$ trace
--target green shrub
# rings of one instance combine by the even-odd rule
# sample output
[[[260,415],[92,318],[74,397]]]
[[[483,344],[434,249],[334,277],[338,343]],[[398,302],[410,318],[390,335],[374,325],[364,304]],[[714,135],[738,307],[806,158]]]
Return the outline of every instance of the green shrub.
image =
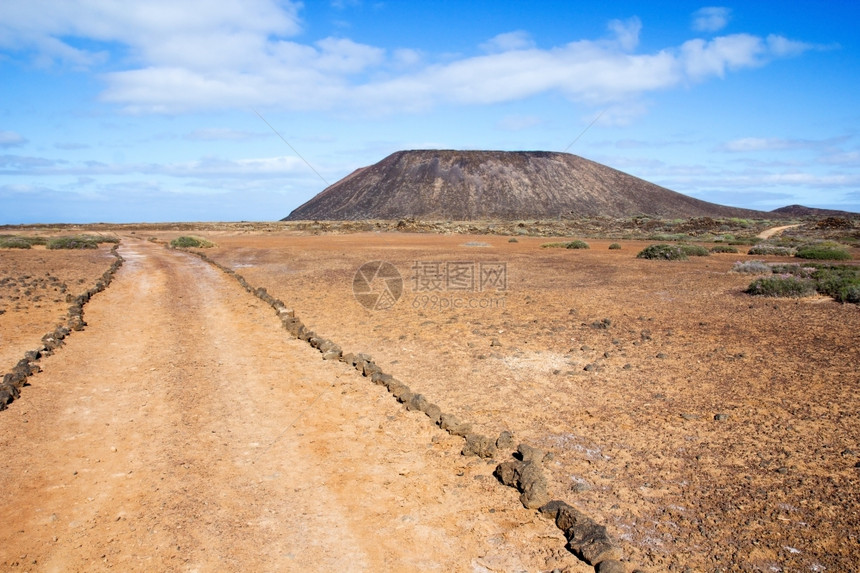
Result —
[[[622,248],[620,244],[616,243],[611,243],[608,248],[611,250],[619,250]]]
[[[831,297],[840,302],[849,302],[856,303],[860,302],[860,267],[842,266],[819,266],[814,270],[812,277],[816,282],[817,291]]]
[[[688,235],[684,233],[676,233],[672,234],[664,233],[658,233],[647,236],[647,239],[657,241],[677,241],[689,239]]]
[[[860,304],[860,285],[853,285],[845,288],[844,290],[840,291],[840,298],[836,299],[841,302],[845,302],[849,303]]]
[[[31,243],[22,237],[14,236],[9,236],[0,238],[0,248],[15,249],[31,249]]]
[[[745,292],[749,294],[757,296],[778,297],[801,297],[810,295],[816,292],[814,281],[797,277],[792,275],[779,275],[775,276],[758,278],[751,283]]]
[[[34,245],[47,245],[47,238],[40,236],[3,235],[0,238],[0,248],[16,248],[27,249]],[[25,243],[28,246],[24,246]]]
[[[568,242],[565,246],[565,248],[570,249],[588,249],[590,248],[589,244],[584,241],[580,240],[573,240],[575,241]]]
[[[860,304],[860,267],[844,265],[833,265],[810,263],[802,265],[798,264],[786,264],[766,265],[761,261],[748,261],[744,263],[736,263],[735,267],[757,263],[763,265],[779,275],[755,280],[746,291],[750,294],[766,296],[803,296],[816,292],[830,297],[839,302]]]
[[[52,238],[48,240],[46,245],[47,249],[96,249],[98,246],[98,242],[91,236],[80,235],[76,236],[68,236]]]
[[[795,255],[796,257],[805,259],[826,260],[850,260],[851,256],[849,252],[843,248],[837,246],[833,246],[821,244],[817,245],[805,245],[798,248]]]
[[[817,269],[816,267],[804,266],[794,263],[785,263],[781,264],[774,264],[769,266],[774,274],[784,274],[791,275],[803,278],[812,278]]]
[[[647,247],[637,254],[637,258],[657,260],[687,260],[688,257],[680,247],[676,245],[662,244],[655,244]]]
[[[748,252],[749,255],[761,255],[784,256],[793,256],[795,252],[793,248],[774,245],[767,243],[763,243],[753,246]]]
[[[99,244],[106,243],[116,244],[120,243],[119,237],[113,236],[91,235],[83,235],[90,238],[91,238]]]
[[[726,245],[716,245],[709,250],[713,253],[734,253],[734,254],[738,253],[738,248]]]
[[[208,248],[214,246],[214,244],[207,240],[199,237],[189,236],[181,236],[171,241],[170,246],[174,248]]]
[[[710,256],[710,251],[706,248],[700,245],[681,244],[683,245],[678,245],[685,255],[690,256]]]
[[[575,240],[568,242],[557,242],[547,243],[540,245],[544,248],[556,248],[579,249],[589,249],[590,247],[586,242],[579,240]]]
[[[751,261],[736,262],[731,270],[733,272],[749,274],[772,274],[772,267],[763,261],[757,260],[749,260]]]
[[[755,237],[738,237],[727,240],[729,245],[755,245],[761,242],[762,239]]]

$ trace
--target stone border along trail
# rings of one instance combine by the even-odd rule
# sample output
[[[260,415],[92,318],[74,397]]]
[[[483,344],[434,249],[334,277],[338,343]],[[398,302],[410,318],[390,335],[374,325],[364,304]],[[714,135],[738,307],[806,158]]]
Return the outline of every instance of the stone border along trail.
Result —
[[[115,259],[108,270],[96,281],[95,285],[80,295],[70,300],[73,304],[68,308],[66,325],[58,325],[53,331],[46,334],[41,338],[42,344],[37,348],[27,352],[23,358],[18,362],[11,372],[5,374],[0,385],[0,411],[4,410],[15,400],[20,398],[20,389],[28,385],[27,378],[40,371],[39,360],[44,356],[49,356],[64,344],[64,339],[74,331],[82,331],[87,324],[83,319],[83,311],[84,307],[94,295],[105,290],[111,283],[116,273],[125,260],[118,253],[118,243],[112,247],[110,252],[114,255]]]
[[[425,415],[399,407],[381,386],[367,383],[341,360],[320,361],[316,350],[288,335],[259,298],[242,296],[231,279],[195,256],[134,238],[119,246],[125,262],[109,288],[87,304],[87,328],[66,340],[63,352],[44,358],[26,397],[0,415],[0,447],[6,454],[0,473],[0,569],[22,571],[533,571],[557,568],[579,573],[591,568],[563,549],[564,537],[554,525],[517,503],[513,490],[498,487],[486,460],[459,455],[460,439],[422,421]]]
[[[243,288],[274,309],[286,330],[294,337],[307,343],[321,353],[323,360],[338,360],[351,366],[374,383],[385,387],[407,410],[424,412],[431,422],[449,434],[465,439],[461,455],[492,459],[499,450],[511,449],[515,442],[511,432],[503,432],[495,439],[472,431],[472,424],[459,420],[455,415],[443,413],[439,406],[429,401],[424,395],[412,392],[409,386],[386,373],[365,353],[345,353],[339,345],[310,331],[296,315],[294,310],[272,296],[262,287],[254,287],[232,269],[215,261],[199,250],[183,250],[192,253],[236,279]],[[520,500],[525,508],[538,510],[543,517],[554,521],[567,540],[567,548],[584,562],[595,567],[596,573],[623,573],[627,572],[622,550],[609,535],[607,529],[564,501],[549,499],[542,462],[551,457],[542,450],[520,443],[512,455],[512,460],[500,463],[494,471],[494,476],[504,485],[515,488],[521,493]]]

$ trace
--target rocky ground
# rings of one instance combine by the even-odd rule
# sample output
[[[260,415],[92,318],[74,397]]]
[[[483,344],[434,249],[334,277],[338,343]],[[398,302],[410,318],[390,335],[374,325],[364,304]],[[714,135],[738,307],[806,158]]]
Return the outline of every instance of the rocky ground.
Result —
[[[218,247],[206,253],[292,305],[313,330],[336,340],[346,348],[368,349],[383,368],[491,435],[507,430],[555,454],[549,467],[552,496],[568,500],[606,524],[625,543],[631,560],[659,570],[850,570],[859,556],[857,503],[860,451],[857,393],[859,308],[822,299],[754,299],[741,292],[752,278],[728,272],[736,260],[754,258],[738,254],[714,255],[677,263],[639,260],[634,255],[647,243],[621,242],[621,250],[608,250],[609,241],[592,241],[590,250],[541,249],[544,239],[475,236],[399,235],[386,233],[339,236],[268,238],[215,236]],[[474,263],[473,268],[500,262],[506,264],[506,289],[456,290],[449,285],[431,291],[419,284],[427,263]],[[405,282],[400,300],[391,309],[370,311],[357,302],[352,293],[354,273],[365,261],[386,260],[399,270]]]
[[[564,549],[565,538],[553,523],[522,507],[514,490],[498,486],[490,461],[460,455],[464,442],[434,426],[422,412],[405,410],[384,390],[341,361],[322,361],[317,351],[287,335],[275,313],[223,272],[191,255],[127,237],[118,252],[126,260],[107,289],[94,295],[83,310],[88,326],[65,337],[63,346],[37,360],[42,372],[30,375],[18,398],[0,413],[0,445],[5,453],[0,472],[0,569],[13,571],[481,571],[595,570]],[[56,263],[75,254],[43,251],[40,259],[28,258],[36,252],[2,251],[2,263],[7,269],[22,261]],[[21,343],[32,349],[43,347],[38,331]],[[74,272],[87,276],[89,268],[79,261]],[[36,305],[19,299],[21,314]],[[29,272],[43,275],[47,267],[31,266]]]
[[[605,526],[624,551],[627,571],[850,571],[860,558],[858,381],[860,309],[825,299],[755,299],[742,292],[752,277],[729,272],[734,261],[754,258],[741,254],[716,254],[678,263],[635,259],[647,242],[591,240],[589,250],[547,249],[539,237],[378,232],[318,235],[273,225],[266,229],[196,228],[216,245],[204,254],[292,307],[309,328],[353,352],[367,352],[381,368],[488,437],[510,430],[517,439],[551,452],[544,464],[550,497],[566,501]],[[156,529],[151,510],[168,503],[168,520],[146,562],[165,567],[184,557],[205,567],[206,532],[179,533],[207,510],[201,505],[244,490],[249,479],[240,443],[263,443],[274,435],[253,438],[254,425],[231,421],[225,425],[242,436],[213,453],[197,441],[217,429],[216,412],[232,412],[231,399],[250,394],[266,398],[240,407],[258,421],[292,419],[268,409],[268,404],[308,403],[316,383],[357,384],[324,395],[342,418],[313,419],[305,445],[315,452],[302,468],[314,472],[361,465],[360,450],[386,460],[372,473],[384,481],[421,474],[426,483],[405,485],[377,503],[356,503],[348,510],[373,516],[373,527],[406,532],[409,551],[428,551],[423,531],[465,540],[435,561],[446,570],[578,570],[585,565],[563,549],[564,539],[491,475],[503,452],[488,460],[461,457],[456,440],[396,404],[382,389],[316,357],[306,363],[280,341],[283,331],[262,329],[267,320],[240,297],[207,321],[207,305],[218,304],[227,291],[200,293],[192,284],[210,273],[183,259],[195,272],[155,308],[147,305],[146,284],[173,266],[160,244],[134,240],[151,237],[164,242],[189,230],[159,228],[124,231],[123,250],[135,244],[143,266],[94,299],[88,327],[50,360],[59,375],[52,385],[48,366],[0,418],[7,449],[33,451],[3,475],[5,483],[23,481],[14,472],[37,472],[40,484],[6,497],[4,521],[24,524],[6,537],[6,563],[32,564],[20,556],[69,556],[74,570],[101,562],[72,542],[54,551],[58,530],[80,535],[86,530],[127,559],[147,538],[107,525],[137,495],[147,502],[134,513],[138,529]],[[65,479],[80,466],[95,471],[114,451],[84,453],[73,436],[98,437],[94,424],[120,406],[118,418],[138,419],[119,430],[130,470],[144,472],[132,459],[149,459],[157,465],[119,505]],[[356,272],[368,261],[388,261],[403,280],[395,301],[366,295],[385,294],[378,281],[366,292]],[[367,531],[348,527],[355,551],[368,565],[397,564],[408,571],[428,568],[401,555],[381,560],[360,543]],[[79,511],[98,500],[88,520],[42,516],[46,490],[55,504]],[[208,531],[238,531],[238,504],[221,506]],[[84,349],[121,344],[95,366],[113,373],[95,380],[81,374],[93,369]],[[244,387],[249,372],[288,370],[274,377],[302,380],[298,387],[274,385],[269,378]],[[170,459],[187,456],[194,471],[190,489],[182,484]],[[141,423],[140,403],[148,395],[161,396],[154,411],[168,416]],[[215,365],[220,353],[260,343],[265,346],[228,360],[228,372]],[[111,338],[111,328],[135,323],[137,345]],[[323,479],[328,493],[350,489],[343,470]],[[301,545],[309,541],[285,537],[269,520],[266,539]],[[214,477],[233,476],[225,460],[233,460],[239,481],[217,488]],[[223,556],[245,537],[237,535],[214,546]],[[291,494],[275,477],[267,492],[280,499]],[[465,476],[467,502],[447,497]],[[468,520],[504,514],[515,518],[477,526]],[[161,478],[172,480],[161,494],[142,494]],[[146,445],[169,438],[170,454],[161,454]],[[240,339],[217,333],[223,325],[239,325]],[[173,353],[158,350],[168,324]],[[175,501],[176,494],[200,490],[186,506]],[[296,451],[277,452],[276,459],[295,459]],[[60,428],[85,422],[91,425],[81,431]],[[217,353],[206,347],[211,337],[220,341]],[[308,516],[328,515],[311,503]],[[281,521],[288,512],[281,505],[273,509]],[[47,425],[64,434],[42,436]],[[142,386],[117,391],[138,378]],[[166,551],[174,542],[191,550]],[[403,526],[403,514],[421,522]],[[199,469],[220,456],[212,471]],[[395,472],[397,463],[418,466]],[[282,465],[265,475],[286,474]],[[268,398],[266,385],[281,389]],[[95,481],[112,484],[106,472]],[[325,447],[310,446],[325,435]],[[428,493],[411,497],[409,487]],[[276,366],[283,355],[291,365]],[[166,421],[169,435],[158,433]]]

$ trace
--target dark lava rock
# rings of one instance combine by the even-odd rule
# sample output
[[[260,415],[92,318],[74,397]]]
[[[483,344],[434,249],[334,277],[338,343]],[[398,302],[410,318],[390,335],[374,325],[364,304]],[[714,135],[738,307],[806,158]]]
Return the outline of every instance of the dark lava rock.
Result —
[[[494,441],[489,437],[479,434],[469,433],[465,438],[465,444],[461,455],[472,456],[476,456],[484,458],[491,458],[495,455],[497,450]]]
[[[497,448],[506,450],[514,448],[514,438],[513,434],[509,431],[502,431],[496,441]]]

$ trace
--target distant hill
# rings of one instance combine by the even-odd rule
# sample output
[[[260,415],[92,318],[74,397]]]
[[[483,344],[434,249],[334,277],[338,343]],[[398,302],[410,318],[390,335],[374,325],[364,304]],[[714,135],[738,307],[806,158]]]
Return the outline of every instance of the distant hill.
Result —
[[[579,216],[626,217],[648,215],[668,218],[717,217],[767,218],[775,215],[759,211],[724,206],[692,198],[595,162],[570,154],[534,151],[511,152],[493,151],[417,150],[396,152],[376,164],[359,169],[326,189],[291,213],[283,220],[344,220],[416,218],[427,220],[456,220],[549,218]]]
[[[803,218],[807,217],[818,218],[826,217],[855,218],[860,218],[860,213],[837,210],[813,208],[800,205],[791,205],[776,209],[770,212],[776,215],[797,218]]]

